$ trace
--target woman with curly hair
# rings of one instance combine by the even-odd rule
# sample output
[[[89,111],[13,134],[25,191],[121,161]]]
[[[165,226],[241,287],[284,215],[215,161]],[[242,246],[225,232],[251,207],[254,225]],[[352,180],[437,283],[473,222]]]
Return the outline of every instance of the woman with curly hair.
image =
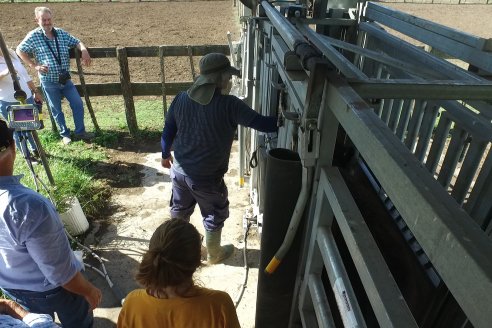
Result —
[[[197,286],[193,280],[193,274],[201,264],[201,236],[193,225],[183,220],[177,219],[171,219],[159,226],[151,237],[148,251],[144,254],[135,279],[145,288],[132,291],[126,298],[118,319],[118,327],[123,328],[181,327],[232,328],[240,327],[235,309],[232,300],[226,292],[209,289]]]

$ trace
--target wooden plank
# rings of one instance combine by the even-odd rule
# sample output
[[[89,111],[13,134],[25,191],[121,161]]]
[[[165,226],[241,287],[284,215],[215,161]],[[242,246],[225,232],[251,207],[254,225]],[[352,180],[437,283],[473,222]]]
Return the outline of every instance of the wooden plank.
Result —
[[[122,95],[123,93],[121,83],[112,83],[86,84],[87,94],[92,97]],[[133,96],[158,96],[162,95],[162,82],[134,82],[130,84]],[[166,93],[169,96],[175,95],[182,91],[186,90],[191,86],[193,82],[174,82],[172,83],[165,83]],[[80,95],[84,95],[80,85],[76,85],[77,88]]]
[[[194,82],[196,79],[196,74],[194,65],[193,56],[193,52],[191,47],[189,45],[188,48],[188,54],[190,65],[191,72],[193,80]]]
[[[457,179],[455,183],[451,194],[456,200],[459,204],[463,203],[470,187],[474,177],[478,169],[486,147],[488,143],[487,141],[476,140],[472,140],[469,147],[465,158],[461,167],[460,172]]]
[[[80,84],[81,89],[82,89],[86,105],[92,120],[92,122],[96,131],[98,132],[100,131],[94,111],[86,88],[85,79],[81,62],[79,51],[75,51],[76,58],[76,62]]]
[[[160,70],[160,76],[162,87],[163,110],[163,116],[165,120],[165,118],[167,114],[167,99],[166,88],[165,61],[164,50],[161,46],[159,49]]]
[[[188,48],[191,47],[192,51],[195,56],[202,56],[212,52],[222,53],[226,55],[230,55],[230,51],[228,45],[191,45],[190,46],[182,45],[177,46],[173,45],[152,46],[140,47],[126,47],[127,51],[127,57],[158,57],[160,49],[163,48],[162,53],[166,56],[188,56]],[[118,55],[115,47],[93,47],[88,49],[92,58],[114,58]],[[76,57],[73,48],[70,52],[70,57],[74,58]]]
[[[120,79],[122,92],[123,94],[127,123],[129,131],[132,136],[136,136],[138,129],[133,98],[132,88],[131,87],[130,76],[126,51],[125,47],[117,47],[117,56],[119,64],[120,70]]]

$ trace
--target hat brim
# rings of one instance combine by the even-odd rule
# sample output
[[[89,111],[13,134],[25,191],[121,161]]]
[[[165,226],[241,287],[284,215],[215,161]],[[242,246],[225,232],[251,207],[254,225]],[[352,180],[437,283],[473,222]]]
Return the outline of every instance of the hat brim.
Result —
[[[210,74],[205,74],[199,75],[193,85],[188,89],[187,93],[190,98],[195,101],[202,105],[206,105],[209,104],[215,92],[216,87],[216,82],[219,74],[226,72],[232,75],[241,76],[241,71],[231,66],[219,72],[215,72]]]

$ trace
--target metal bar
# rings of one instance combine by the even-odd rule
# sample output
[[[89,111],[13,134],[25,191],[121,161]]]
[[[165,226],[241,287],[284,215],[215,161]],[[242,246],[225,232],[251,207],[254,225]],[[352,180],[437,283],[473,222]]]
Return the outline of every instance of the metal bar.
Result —
[[[411,114],[411,108],[413,108],[415,100],[405,99],[404,98],[402,108],[402,112],[400,116],[400,120],[399,120],[397,129],[396,134],[401,141],[403,142],[405,137],[405,133],[407,130]]]
[[[371,50],[339,40],[323,35],[321,35],[320,38],[325,41],[329,43],[334,47],[339,48],[350,51],[386,65],[397,69],[405,71],[413,75],[421,75],[421,76],[434,79],[443,76],[434,70],[425,67],[420,65],[420,66],[405,62],[401,60],[392,57],[382,52]]]
[[[283,16],[267,1],[261,1],[261,5],[264,9],[266,14],[270,21],[287,45],[291,50],[295,50],[295,48],[298,44],[307,43],[306,41],[300,32],[294,28],[294,26]]]
[[[455,101],[444,101],[439,104],[444,108],[451,119],[456,122],[459,122],[461,127],[468,132],[473,134],[475,137],[479,137],[480,139],[492,141],[492,126],[490,120],[476,113],[469,108]]]
[[[459,204],[463,203],[470,187],[472,183],[474,177],[478,169],[485,150],[487,146],[488,142],[487,141],[473,140],[472,141],[467,151],[466,156],[461,167],[459,175],[454,185],[453,190],[451,194],[456,200]]]
[[[359,29],[365,32],[374,38],[377,38],[379,44],[384,45],[392,51],[384,51],[390,56],[418,65],[423,65],[429,67],[433,67],[436,71],[440,72],[446,77],[454,79],[464,79],[470,81],[487,81],[484,79],[479,77],[472,73],[465,70],[442,59],[432,55],[426,52],[422,49],[415,46],[394,36],[387,32],[378,25],[373,23],[361,22],[359,25]]]
[[[365,322],[350,281],[337,247],[330,231],[325,227],[319,227],[317,234],[317,241],[323,260],[335,297],[341,317],[345,327],[366,327]]]
[[[452,197],[421,167],[421,163],[410,153],[354,91],[350,89],[344,81],[331,73],[327,97],[329,101],[328,105],[357,148],[388,195],[453,295],[473,325],[479,327],[486,327],[490,325],[490,319],[483,313],[492,313],[492,250],[492,244],[489,239],[479,227],[470,223],[471,218],[463,211]]]
[[[370,2],[365,14],[367,18],[374,20],[378,22],[422,42],[442,51],[454,57],[465,61],[488,72],[492,72],[492,54],[482,51],[483,44],[477,47],[468,45],[447,36],[441,35],[433,31],[427,30],[418,26],[413,25],[413,23],[418,20],[430,26],[437,25],[435,23],[414,17],[392,9],[388,12],[383,12],[380,10],[372,10],[373,6]],[[414,22],[408,22],[401,18],[412,17]],[[399,13],[402,17],[394,17],[394,13]],[[459,36],[457,34],[452,37]]]
[[[421,126],[417,146],[415,152],[415,154],[419,161],[424,162],[425,157],[429,148],[432,135],[434,128],[439,112],[439,107],[433,102],[429,102],[425,108],[424,115]]]
[[[492,217],[491,213],[492,205],[491,198],[492,200],[492,152],[489,147],[489,151],[487,157],[482,166],[468,200],[464,207],[482,229],[486,229],[488,225],[491,226],[490,221]],[[483,201],[488,199],[489,201]]]
[[[417,100],[414,104],[412,115],[410,121],[407,135],[405,139],[405,144],[412,153],[414,152],[418,134],[420,130],[421,125],[424,114],[424,109],[426,105],[426,102],[421,100]]]
[[[453,129],[451,132],[451,140],[448,146],[448,148],[440,170],[439,171],[437,181],[441,183],[444,187],[446,191],[449,186],[455,171],[464,146],[465,141],[468,135],[466,131],[457,126],[456,122]]]
[[[486,39],[458,30],[424,19],[420,18],[380,4],[370,2],[367,4],[366,17],[372,19],[371,14],[375,11],[410,24],[421,29],[426,32],[431,32],[443,37],[451,39],[459,43],[475,48],[480,49],[484,46]]]
[[[298,29],[308,38],[311,43],[315,45],[332,64],[346,77],[355,79],[366,80],[367,76],[363,73],[351,62],[332,46],[328,44],[322,40],[321,36],[312,30],[307,26],[301,25],[297,25]]]
[[[395,133],[396,133],[397,126],[401,115],[402,109],[403,103],[404,105],[404,100],[401,99],[395,102],[394,102],[389,121],[388,125],[391,130]]]
[[[341,18],[291,18],[291,21],[295,24],[303,24],[312,25],[314,24],[324,26],[354,26],[357,24],[357,20],[353,19]],[[318,2],[317,0],[315,3]]]
[[[394,99],[385,99],[384,102],[384,104],[381,115],[381,119],[386,123],[387,126],[389,123],[390,115],[391,115],[394,102]]]
[[[324,328],[335,328],[332,317],[329,304],[325,293],[323,284],[320,277],[314,274],[311,274],[307,277],[309,290],[311,295],[313,305],[317,320],[318,326]]]
[[[452,123],[448,116],[446,112],[442,112],[433,140],[425,165],[432,175],[434,175],[436,171],[446,143]]]
[[[348,81],[351,87],[363,98],[395,98],[419,99],[468,100],[492,100],[492,84],[472,83],[464,81],[452,80],[425,81],[401,79],[381,80],[376,80],[372,79],[367,81]]]
[[[417,327],[415,320],[404,299],[375,241],[338,169],[334,168],[323,168],[321,174],[319,188],[323,188],[331,206],[360,278],[375,314],[381,327]]]

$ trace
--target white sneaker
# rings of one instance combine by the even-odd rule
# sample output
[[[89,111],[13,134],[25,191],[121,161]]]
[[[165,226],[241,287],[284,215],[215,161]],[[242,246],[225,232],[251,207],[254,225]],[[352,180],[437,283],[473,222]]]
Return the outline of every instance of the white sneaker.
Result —
[[[70,139],[72,138],[67,137],[63,137],[62,140],[63,144],[66,145],[70,144],[72,140]]]

